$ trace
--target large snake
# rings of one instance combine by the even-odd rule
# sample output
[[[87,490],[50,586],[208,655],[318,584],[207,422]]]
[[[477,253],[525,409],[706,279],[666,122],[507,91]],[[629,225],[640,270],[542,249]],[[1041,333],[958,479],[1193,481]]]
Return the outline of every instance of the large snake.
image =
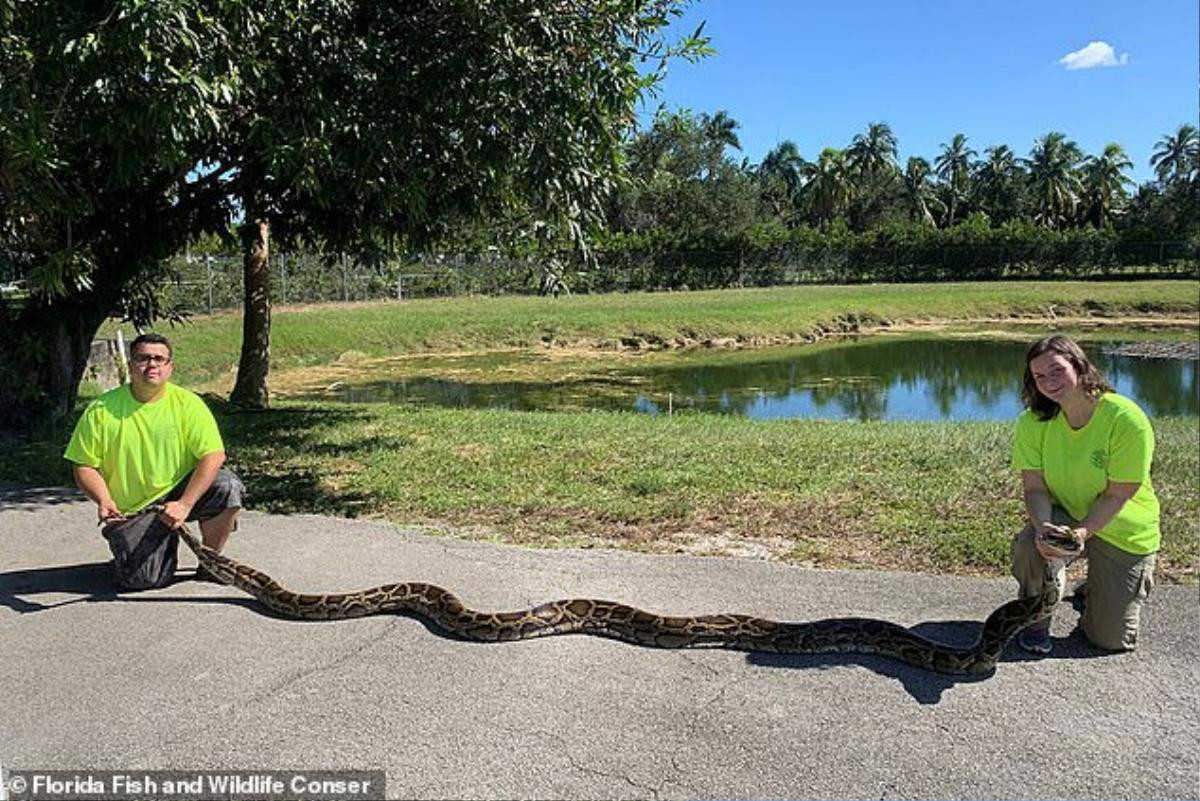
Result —
[[[452,592],[428,583],[395,583],[343,594],[299,594],[286,589],[268,575],[206,547],[184,526],[179,534],[198,559],[201,567],[221,582],[247,592],[272,611],[286,617],[310,620],[339,620],[384,613],[409,612],[428,619],[449,633],[474,641],[510,641],[577,632],[616,639],[639,645],[667,648],[710,647],[789,654],[852,653],[881,655],[943,674],[991,674],[1010,639],[1029,624],[1048,618],[1063,594],[1063,561],[1047,561],[1047,587],[1041,595],[1003,603],[986,618],[976,643],[966,648],[936,642],[889,621],[858,617],[834,618],[808,622],[785,622],[739,614],[716,614],[697,616],[664,616],[612,601],[580,598],[559,600],[516,611],[484,612],[470,609]],[[1079,545],[1072,540],[1052,538],[1054,544],[1064,551],[1078,551]]]

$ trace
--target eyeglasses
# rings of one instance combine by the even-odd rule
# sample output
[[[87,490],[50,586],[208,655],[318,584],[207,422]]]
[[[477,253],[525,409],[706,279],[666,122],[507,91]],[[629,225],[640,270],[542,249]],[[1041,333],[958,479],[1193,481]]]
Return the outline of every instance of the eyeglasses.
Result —
[[[140,353],[132,356],[131,361],[136,364],[140,365],[144,365],[148,364],[156,366],[165,365],[171,361],[171,357],[155,354],[148,354]]]

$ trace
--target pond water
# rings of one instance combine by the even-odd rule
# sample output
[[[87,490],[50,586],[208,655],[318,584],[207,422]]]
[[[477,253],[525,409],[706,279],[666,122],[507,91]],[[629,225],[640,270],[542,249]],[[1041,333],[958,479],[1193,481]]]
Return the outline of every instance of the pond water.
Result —
[[[812,418],[866,420],[1010,420],[1020,412],[1019,383],[1028,342],[920,336],[882,335],[816,346],[728,353],[688,353],[630,364],[630,359],[601,369],[589,364],[567,375],[512,379],[509,374],[540,375],[535,371],[508,368],[494,361],[469,380],[439,377],[434,369],[429,374],[343,385],[322,395],[347,401],[386,401],[424,405],[522,410],[577,408],[625,409],[653,414],[703,412],[745,415],[754,419]],[[1147,359],[1108,353],[1118,342],[1093,342],[1082,345],[1116,390],[1136,400],[1152,417],[1168,415],[1197,416],[1200,411],[1200,363],[1193,359]]]

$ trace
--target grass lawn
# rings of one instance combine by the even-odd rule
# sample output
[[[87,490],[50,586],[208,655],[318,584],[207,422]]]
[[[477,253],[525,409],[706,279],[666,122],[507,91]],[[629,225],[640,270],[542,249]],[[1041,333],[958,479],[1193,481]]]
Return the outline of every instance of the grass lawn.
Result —
[[[381,517],[475,537],[546,546],[621,546],[649,551],[749,555],[807,564],[999,575],[1007,570],[1009,537],[1023,524],[1018,482],[1009,469],[1010,423],[882,423],[754,420],[699,414],[656,417],[622,412],[519,412],[283,401],[267,412],[240,413],[213,399],[234,468],[246,478],[256,510]],[[1194,324],[1178,336],[1194,338],[1200,295],[1198,282],[1048,283],[825,287],[559,298],[468,298],[283,309],[274,315],[273,369],[331,364],[349,352],[377,356],[505,347],[607,349],[668,346],[726,339],[749,344],[808,339],[837,326],[1060,316],[1182,318]],[[1156,418],[1158,440],[1154,478],[1164,511],[1160,574],[1164,581],[1196,582],[1200,547],[1200,435],[1195,418]],[[178,381],[199,388],[224,384],[237,357],[241,318],[218,314],[169,333],[181,355]],[[70,483],[60,455],[67,431],[9,446],[0,478],[35,483]]]
[[[947,573],[1001,574],[1006,570],[1009,538],[1023,523],[1018,481],[1008,468],[1012,427],[1006,423],[881,423],[753,420],[713,415],[651,416],[620,412],[526,413],[486,410],[404,409],[385,405],[285,404],[266,412],[238,413],[215,403],[234,469],[247,481],[253,508],[266,511],[380,517],[400,522],[463,528],[457,535],[542,546],[619,546],[654,552],[748,555],[825,566],[851,566]],[[1200,508],[1200,436],[1194,419],[1156,419],[1158,439],[1154,478],[1164,511],[1160,576],[1167,581],[1196,581]],[[70,481],[55,444],[22,445],[0,471],[0,477],[55,483]]]
[[[348,353],[377,357],[429,351],[446,352],[492,348],[561,346],[610,349],[701,344],[776,344],[820,338],[828,330],[922,321],[1033,318],[1051,323],[1051,318],[1078,316],[1097,320],[1125,317],[1187,318],[1195,322],[1200,311],[1200,281],[1142,281],[1134,282],[1040,282],[784,287],[780,288],[664,293],[581,295],[554,299],[535,297],[475,297],[321,305],[278,309],[273,313],[272,370],[329,364]],[[163,330],[188,358],[181,359],[175,378],[185,385],[227,384],[239,358],[241,315],[233,312],[198,318],[194,324]]]

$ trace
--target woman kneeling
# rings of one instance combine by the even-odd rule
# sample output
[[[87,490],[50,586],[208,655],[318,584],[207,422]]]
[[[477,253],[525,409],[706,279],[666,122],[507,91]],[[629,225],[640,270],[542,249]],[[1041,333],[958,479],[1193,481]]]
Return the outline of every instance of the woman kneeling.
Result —
[[[1044,539],[1052,532],[1065,533],[1084,545],[1088,569],[1082,630],[1091,643],[1106,650],[1125,651],[1136,648],[1141,605],[1152,588],[1155,556],[1160,544],[1159,505],[1149,477],[1155,438],[1147,415],[1131,400],[1114,392],[1077,344],[1064,336],[1049,336],[1035,343],[1027,353],[1021,396],[1027,408],[1017,420],[1012,463],[1021,473],[1028,526],[1014,539],[1012,572],[1019,582],[1019,597],[1040,596],[1046,584],[1045,560],[1067,556]],[[1051,649],[1049,617],[1029,627],[1017,640],[1030,653],[1047,654]]]

